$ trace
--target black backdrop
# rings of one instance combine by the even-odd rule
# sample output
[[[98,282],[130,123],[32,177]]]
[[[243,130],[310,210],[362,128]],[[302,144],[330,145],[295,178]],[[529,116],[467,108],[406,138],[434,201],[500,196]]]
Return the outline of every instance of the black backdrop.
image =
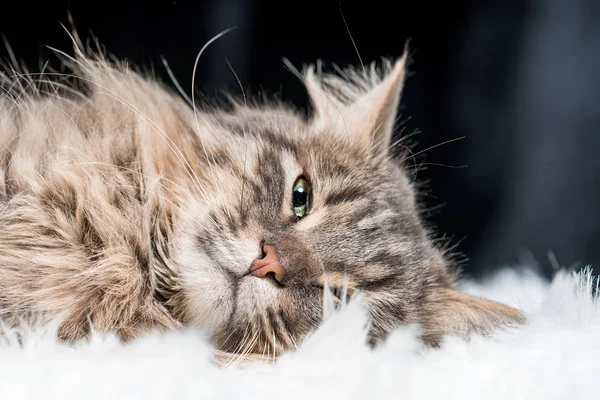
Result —
[[[229,60],[247,91],[276,93],[299,106],[306,106],[307,98],[299,81],[283,67],[281,59],[286,56],[295,66],[320,59],[341,64],[360,62],[344,23],[342,10],[363,62],[401,55],[406,40],[410,38],[413,60],[401,110],[407,134],[418,130],[416,151],[422,151],[445,141],[466,137],[425,151],[425,166],[419,169],[418,179],[428,183],[427,205],[432,209],[427,218],[438,227],[439,232],[460,243],[459,248],[470,260],[465,271],[476,276],[503,265],[525,262],[536,265],[549,276],[553,272],[551,251],[561,265],[577,267],[600,262],[600,251],[596,245],[600,232],[600,192],[598,184],[600,137],[597,132],[600,79],[600,3],[588,0],[453,2],[451,7],[434,2],[362,0],[358,2],[330,0],[297,2],[268,0],[158,1],[60,1],[12,3],[14,9],[0,15],[0,29],[19,58],[34,71],[52,55],[45,45],[70,50],[70,41],[60,23],[67,25],[69,10],[81,37],[94,33],[110,53],[139,65],[152,66],[157,76],[169,80],[160,58],[164,55],[179,83],[190,92],[193,63],[200,48],[216,34],[234,25],[238,28],[212,44],[200,60],[197,71],[197,89],[210,95],[223,88],[239,92],[239,87],[225,60]],[[7,57],[7,51],[2,48],[0,56]]]

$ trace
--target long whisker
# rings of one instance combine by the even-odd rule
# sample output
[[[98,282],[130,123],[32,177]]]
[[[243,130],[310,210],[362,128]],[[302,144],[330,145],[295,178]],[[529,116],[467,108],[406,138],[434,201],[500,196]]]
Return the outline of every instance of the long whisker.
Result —
[[[251,326],[250,321],[248,321],[244,330],[244,333],[241,340],[233,350],[233,353],[238,353],[242,351],[247,345],[249,341],[248,334],[252,331],[250,330]]]
[[[451,139],[437,144],[429,147],[425,149],[413,154],[413,156],[416,156],[430,150],[441,146],[447,144],[464,139],[467,136],[462,136],[460,137]]]
[[[276,337],[274,328],[273,327],[273,332],[272,337],[273,335],[273,342],[272,340],[273,346],[273,358],[272,363],[274,363],[276,358],[277,350]]]
[[[195,60],[192,73],[191,92],[192,107],[196,125],[197,132],[200,132],[200,126],[198,117],[198,113],[196,105],[195,96],[195,86],[197,69],[200,58],[207,48],[215,41],[228,33],[237,28],[234,26],[223,31],[216,35],[212,38],[202,47],[197,56]],[[199,139],[205,156],[208,164],[209,170],[213,178],[213,182],[216,186],[218,183],[215,178],[213,167],[210,160],[205,144],[201,137],[199,135]]]
[[[358,48],[352,35],[343,13],[341,0],[339,2],[339,4],[340,14],[343,22],[356,52],[363,70],[364,75],[367,76],[367,72],[364,64],[360,54]]]
[[[242,124],[242,128],[245,145],[244,150],[244,163],[242,177],[242,184],[240,202],[240,213],[243,219],[244,210],[243,209],[243,199],[246,180],[247,153],[248,143],[246,139],[246,133],[245,124]],[[237,81],[243,96],[244,104],[247,108],[247,101],[244,89],[238,76],[227,58],[226,61]]]
[[[230,346],[227,345],[227,344],[234,333],[237,333],[236,329],[231,329],[231,330],[228,336],[222,341],[221,342],[220,347],[225,349],[230,352]],[[241,343],[244,341],[247,334],[249,328],[250,322],[247,322],[245,327],[244,329],[244,333],[240,342]],[[239,349],[240,345],[239,342],[237,347]],[[235,353],[235,351],[232,352]]]
[[[260,336],[260,330],[256,330],[252,336],[252,340],[248,341],[246,346],[244,347],[243,351],[240,352],[238,357],[234,358],[235,364],[239,364],[246,355],[250,354],[251,351],[254,347]]]
[[[437,166],[449,168],[454,169],[460,169],[469,167],[466,165],[450,165],[439,163],[422,163],[418,165],[419,168],[425,166]]]

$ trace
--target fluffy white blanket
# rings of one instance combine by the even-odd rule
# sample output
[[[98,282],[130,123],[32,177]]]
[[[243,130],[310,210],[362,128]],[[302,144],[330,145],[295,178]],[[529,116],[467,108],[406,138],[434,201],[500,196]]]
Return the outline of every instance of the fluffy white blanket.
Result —
[[[469,292],[520,307],[526,312],[529,322],[527,326],[498,332],[491,338],[474,337],[470,342],[449,337],[439,350],[425,349],[415,340],[415,327],[400,328],[377,350],[369,350],[365,345],[365,317],[359,301],[353,301],[343,310],[330,315],[322,326],[304,341],[297,352],[284,355],[273,364],[219,368],[211,362],[212,346],[203,334],[192,330],[164,335],[153,334],[123,346],[112,336],[96,336],[90,341],[73,347],[58,343],[54,338],[52,327],[27,332],[23,346],[16,341],[0,344],[0,399],[192,399],[375,399],[383,398],[424,399],[600,399],[600,306],[595,294],[595,284],[587,273],[576,276],[561,271],[550,285],[531,273],[515,273],[508,270],[483,283],[467,283],[466,288]]]

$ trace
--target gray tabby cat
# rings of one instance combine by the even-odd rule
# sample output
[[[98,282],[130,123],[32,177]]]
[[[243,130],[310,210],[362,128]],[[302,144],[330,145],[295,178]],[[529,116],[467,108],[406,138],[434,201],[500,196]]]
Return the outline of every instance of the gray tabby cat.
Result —
[[[189,324],[209,331],[221,350],[236,353],[261,353],[265,347],[282,351],[292,349],[321,322],[324,285],[332,287],[338,298],[345,283],[350,292],[362,292],[372,317],[371,342],[376,343],[401,324],[420,323],[425,343],[437,344],[445,333],[489,332],[498,325],[524,322],[523,314],[511,307],[458,292],[448,258],[433,242],[420,217],[414,190],[402,161],[389,146],[405,75],[406,54],[395,62],[364,70],[350,68],[337,75],[322,75],[307,67],[302,75],[315,111],[310,119],[280,104],[234,104],[233,110],[196,109],[155,80],[77,47],[76,58],[67,61],[74,74],[54,76],[4,74],[4,92],[0,100],[0,317],[11,325],[27,318],[62,318],[58,335],[69,342],[87,337],[91,330],[115,332],[125,341],[151,330],[178,329]],[[65,81],[74,76],[85,88]]]

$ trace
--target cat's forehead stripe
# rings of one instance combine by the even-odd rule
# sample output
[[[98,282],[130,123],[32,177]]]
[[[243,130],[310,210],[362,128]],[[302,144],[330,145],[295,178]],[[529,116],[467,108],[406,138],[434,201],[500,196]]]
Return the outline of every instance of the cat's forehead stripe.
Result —
[[[338,187],[330,191],[326,196],[324,201],[325,205],[333,205],[351,202],[357,200],[364,199],[366,192],[365,188],[353,185],[343,185],[340,187]]]

